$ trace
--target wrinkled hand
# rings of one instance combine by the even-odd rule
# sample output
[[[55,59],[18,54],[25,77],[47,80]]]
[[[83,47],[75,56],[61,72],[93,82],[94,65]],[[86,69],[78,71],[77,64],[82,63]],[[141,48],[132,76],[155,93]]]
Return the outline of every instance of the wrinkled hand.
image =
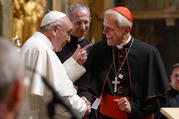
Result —
[[[87,59],[87,51],[86,50],[93,45],[91,44],[93,43],[91,43],[87,45],[83,48],[82,49],[78,43],[78,45],[76,50],[72,57],[73,57],[74,60],[79,64],[83,64]]]
[[[124,97],[120,99],[114,99],[114,100],[118,105],[118,106],[121,111],[126,111],[124,112],[130,113],[131,111],[131,106],[129,102],[126,97]]]
[[[86,110],[85,115],[88,115],[91,111],[91,103],[85,98],[87,97],[82,96],[81,98],[84,100],[87,106],[87,112]]]

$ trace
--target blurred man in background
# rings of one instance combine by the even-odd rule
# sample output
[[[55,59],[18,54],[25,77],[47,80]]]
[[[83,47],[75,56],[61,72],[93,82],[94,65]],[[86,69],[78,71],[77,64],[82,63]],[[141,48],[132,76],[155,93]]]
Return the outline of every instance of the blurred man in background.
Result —
[[[0,40],[0,82],[0,119],[16,119],[20,111],[25,95],[26,90],[26,86],[24,84],[24,79],[23,81],[24,73],[23,75],[24,68],[22,64],[21,65],[22,60],[21,60],[19,52],[17,52],[17,50],[11,43],[8,39],[4,38],[1,37]]]

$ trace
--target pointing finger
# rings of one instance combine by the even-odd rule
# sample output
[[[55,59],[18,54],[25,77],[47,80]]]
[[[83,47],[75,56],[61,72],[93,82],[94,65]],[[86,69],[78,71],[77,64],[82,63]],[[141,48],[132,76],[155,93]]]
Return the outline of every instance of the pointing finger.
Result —
[[[86,50],[94,44],[91,43],[82,48],[82,50]]]
[[[75,52],[80,52],[81,48],[79,44],[78,44],[77,48]]]

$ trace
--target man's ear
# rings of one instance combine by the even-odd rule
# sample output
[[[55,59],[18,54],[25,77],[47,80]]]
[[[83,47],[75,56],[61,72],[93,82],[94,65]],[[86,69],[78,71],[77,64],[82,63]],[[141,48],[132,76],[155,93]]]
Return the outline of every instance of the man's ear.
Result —
[[[58,26],[57,25],[53,25],[51,29],[50,30],[51,35],[56,36],[57,33],[56,32],[58,28],[57,29]]]
[[[125,29],[125,33],[127,34],[131,32],[131,27],[130,26],[126,26]]]

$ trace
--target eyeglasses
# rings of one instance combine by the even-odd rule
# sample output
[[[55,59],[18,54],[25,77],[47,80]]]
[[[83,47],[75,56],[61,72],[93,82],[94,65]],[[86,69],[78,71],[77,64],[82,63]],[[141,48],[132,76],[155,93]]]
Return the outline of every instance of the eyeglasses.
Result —
[[[59,24],[56,25],[58,26],[64,30],[69,37],[72,33],[72,30],[71,29],[67,31],[66,29]]]

